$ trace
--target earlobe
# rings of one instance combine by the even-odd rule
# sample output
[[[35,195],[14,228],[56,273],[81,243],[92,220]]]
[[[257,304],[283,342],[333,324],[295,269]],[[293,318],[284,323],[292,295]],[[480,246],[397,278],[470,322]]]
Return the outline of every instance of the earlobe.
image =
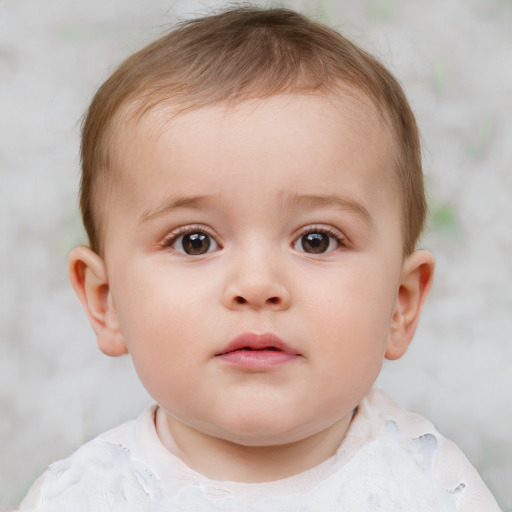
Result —
[[[386,359],[398,359],[405,353],[414,335],[423,305],[432,285],[435,263],[432,254],[423,250],[418,250],[413,253],[404,261],[399,289],[397,295],[395,310],[393,314],[389,338],[385,355]]]
[[[99,348],[106,354],[112,356],[119,356],[127,353],[127,347],[119,325],[118,317],[110,290],[106,266],[102,258],[86,246],[78,246],[73,249],[69,256],[69,274],[71,283],[88,317],[92,327],[96,334]]]

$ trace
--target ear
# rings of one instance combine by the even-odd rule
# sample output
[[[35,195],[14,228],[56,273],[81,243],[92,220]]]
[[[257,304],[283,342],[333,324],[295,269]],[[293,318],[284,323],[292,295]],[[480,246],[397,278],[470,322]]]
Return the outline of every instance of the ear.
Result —
[[[110,290],[106,266],[102,258],[86,246],[78,246],[73,249],[69,256],[69,274],[72,285],[88,317],[92,327],[96,334],[99,348],[106,354],[112,356],[119,356],[128,353],[124,338],[121,332],[118,317],[113,299]]]
[[[386,351],[385,357],[392,360],[400,358],[406,351],[414,335],[423,305],[432,285],[435,263],[432,254],[423,250],[417,250],[407,257],[403,264],[400,285],[398,290],[396,304],[392,319],[390,334]]]

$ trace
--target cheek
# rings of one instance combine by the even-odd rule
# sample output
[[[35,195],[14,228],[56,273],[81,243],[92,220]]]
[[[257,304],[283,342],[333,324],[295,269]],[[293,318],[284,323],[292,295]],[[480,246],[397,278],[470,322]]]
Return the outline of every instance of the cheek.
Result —
[[[172,273],[166,264],[140,265],[128,263],[125,267],[118,272],[119,279],[114,280],[115,301],[122,328],[125,335],[130,338],[137,338],[146,331],[156,332],[170,330],[170,324],[176,324],[181,325],[190,321],[191,314],[198,315],[199,291],[201,284],[185,273],[176,271]]]
[[[212,280],[199,279],[195,273],[178,270],[171,272],[168,265],[142,265],[128,264],[127,268],[119,269],[118,275],[122,278],[115,287],[115,300],[121,328],[136,369],[143,382],[148,380],[166,382],[189,379],[196,367],[204,362],[215,349],[207,344],[210,339],[215,339],[216,333],[222,331],[222,317],[216,307],[215,287],[204,283],[212,284]]]
[[[312,278],[310,286],[305,289],[303,299],[305,306],[316,310],[317,314],[323,316],[326,324],[339,322],[344,323],[352,328],[383,330],[389,325],[396,300],[396,283],[392,276],[395,272],[382,268],[375,264],[356,261],[356,257],[351,260],[347,259],[346,263],[341,264],[339,269],[334,269],[319,280],[317,275]]]
[[[328,340],[323,347],[327,364],[331,361],[338,365],[345,361],[352,361],[349,370],[356,373],[368,363],[369,367],[380,368],[387,343],[396,294],[394,282],[382,271],[368,265],[351,265],[347,263],[343,270],[335,272],[316,284],[314,293],[306,294],[303,298],[305,304],[309,304],[308,320],[315,330],[309,334],[318,340]]]
[[[136,364],[146,361],[156,360],[160,357],[167,359],[174,350],[174,340],[180,337],[181,332],[186,330],[191,321],[187,313],[187,303],[190,299],[184,294],[177,291],[183,288],[176,281],[165,276],[157,270],[138,268],[134,265],[127,265],[128,268],[120,269],[118,274],[121,278],[117,281],[112,279],[113,289],[113,295],[121,330],[124,336],[129,350]]]

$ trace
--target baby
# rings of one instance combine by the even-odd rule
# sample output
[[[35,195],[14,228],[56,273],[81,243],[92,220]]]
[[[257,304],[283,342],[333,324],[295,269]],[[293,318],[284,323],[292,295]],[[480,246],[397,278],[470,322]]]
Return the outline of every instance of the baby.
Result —
[[[398,83],[380,63],[334,31],[289,10],[243,7],[187,22],[126,60],[96,93],[83,124],[81,210],[91,246],[76,247],[70,254],[70,279],[97,336],[99,348],[111,357],[130,353],[140,379],[155,401],[141,416],[95,438],[66,459],[52,464],[34,485],[20,507],[24,511],[436,511],[493,512],[500,508],[462,452],[422,417],[406,412],[373,386],[384,360],[401,358],[410,343],[433,278],[434,260],[430,253],[416,248],[426,213],[418,132],[413,114]]]

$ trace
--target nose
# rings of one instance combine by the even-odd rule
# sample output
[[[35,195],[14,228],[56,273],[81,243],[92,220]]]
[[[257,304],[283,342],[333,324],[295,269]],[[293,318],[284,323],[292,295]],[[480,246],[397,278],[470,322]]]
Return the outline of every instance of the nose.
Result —
[[[225,307],[234,310],[242,310],[246,309],[259,310],[266,309],[276,311],[289,309],[291,301],[290,289],[285,284],[285,276],[282,268],[271,262],[269,257],[255,255],[248,257],[239,257],[231,272],[223,293],[222,301]]]

